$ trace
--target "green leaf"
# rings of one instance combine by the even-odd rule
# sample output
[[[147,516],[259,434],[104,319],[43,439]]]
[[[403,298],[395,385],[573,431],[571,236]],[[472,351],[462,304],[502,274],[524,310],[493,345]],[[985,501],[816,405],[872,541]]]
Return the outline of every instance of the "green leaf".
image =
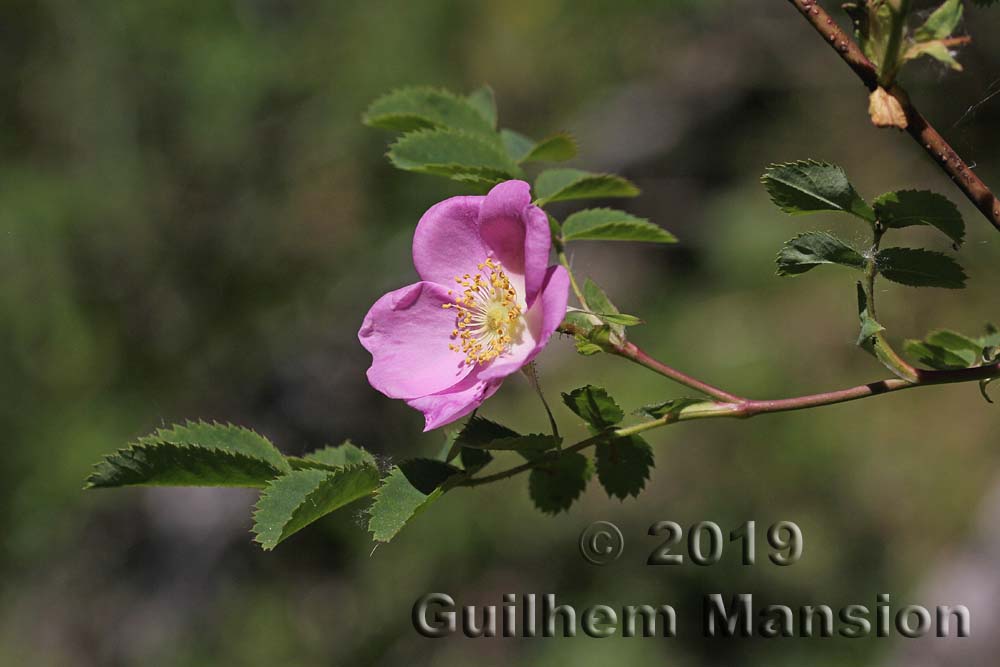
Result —
[[[134,444],[107,456],[98,464],[88,479],[86,488],[113,487],[131,485],[197,486],[238,486],[261,487],[270,479],[291,470],[289,463],[267,439],[248,429],[227,424],[199,422],[188,422],[157,431],[141,438]]]
[[[412,87],[393,91],[375,100],[361,118],[366,125],[405,132],[422,129],[449,128],[491,137],[495,136],[494,125],[483,111],[481,98],[474,102],[444,90],[425,87]]]
[[[623,337],[625,326],[621,321],[611,321],[621,315],[620,311],[611,301],[603,290],[589,278],[584,282],[583,293],[591,314],[610,326],[612,331],[619,337]]]
[[[623,177],[607,174],[597,174],[581,170],[561,168],[543,171],[536,179],[534,189],[537,205],[542,206],[552,202],[568,200],[596,198],[629,197],[637,196],[640,192],[635,185]]]
[[[487,466],[493,460],[493,456],[486,450],[467,447],[463,447],[460,451],[460,461],[465,472],[471,474]]]
[[[485,444],[477,445],[469,445],[470,448],[498,451],[514,451],[525,453],[538,454],[551,449],[557,448],[561,443],[561,439],[551,435],[537,434],[530,434],[518,436],[499,438]]]
[[[497,146],[473,135],[454,130],[423,130],[405,134],[390,146],[388,156],[393,165],[404,170],[443,176],[459,180],[487,183],[493,183],[511,179],[519,170]]]
[[[552,436],[535,434],[523,436],[512,430],[495,422],[475,416],[469,420],[456,440],[456,445],[463,448],[480,451],[485,450],[491,450],[528,451],[538,453],[558,447],[562,441]]]
[[[456,439],[456,446],[465,447],[484,448],[495,440],[518,437],[519,433],[500,424],[478,416],[473,416],[468,421]]]
[[[493,89],[489,85],[485,85],[470,93],[466,98],[467,103],[476,110],[491,129],[496,130],[498,115],[495,97]]]
[[[410,483],[417,489],[426,494],[431,493],[451,478],[462,473],[460,469],[447,463],[435,459],[425,458],[416,458],[403,461],[398,466]]]
[[[529,477],[529,494],[536,507],[544,513],[553,514],[568,510],[574,501],[581,495],[593,473],[591,462],[577,451],[563,454],[553,462],[532,470]]]
[[[370,463],[366,462],[348,466],[332,472],[323,470],[297,470],[277,478],[269,483],[255,506],[254,525],[255,541],[259,542],[264,550],[270,550],[293,534],[322,517],[356,500],[370,495],[378,485],[379,479],[378,470]]]
[[[596,469],[599,480],[609,496],[625,500],[628,496],[637,497],[644,487],[654,463],[652,449],[646,441],[637,435],[599,443],[596,447]]]
[[[532,139],[522,134],[510,129],[503,129],[500,133],[502,144],[507,154],[512,161],[519,164],[525,160],[537,143]]]
[[[558,133],[542,140],[533,146],[530,150],[520,161],[529,162],[557,162],[571,159],[577,155],[578,146],[574,137],[567,133]]]
[[[921,249],[901,248],[886,248],[877,253],[877,263],[880,273],[888,279],[904,285],[920,287],[936,287],[952,289],[965,288],[967,277],[961,266],[952,258],[941,253]]]
[[[596,208],[580,211],[569,216],[562,225],[564,241],[595,240],[649,242],[658,243],[676,243],[677,237],[645,219],[634,216],[625,212],[607,208]]]
[[[936,330],[927,335],[923,341],[911,340],[904,341],[904,352],[913,359],[932,368],[941,370],[967,368],[977,365],[981,362],[984,349],[989,346],[984,346],[980,340],[976,340],[959,333],[948,330]]]
[[[266,461],[279,470],[288,471],[290,468],[281,452],[268,440],[250,429],[230,424],[221,424],[217,422],[188,421],[183,425],[176,425],[158,430],[150,435],[139,438],[138,443],[144,444],[168,442],[173,444],[188,445],[210,450],[223,450],[255,457]]]
[[[222,449],[206,449],[190,445],[165,443],[136,444],[109,455],[94,467],[94,472],[89,476],[85,489],[126,486],[226,486],[262,488],[272,479],[288,472],[254,456]]]
[[[963,66],[957,61],[949,47],[943,41],[931,41],[929,42],[917,43],[908,48],[903,57],[904,62],[914,60],[923,55],[929,56],[948,66],[955,71],[963,71]]]
[[[874,200],[874,209],[880,221],[886,228],[903,228],[916,225],[928,225],[936,228],[947,236],[959,246],[963,243],[965,236],[965,223],[956,206],[947,198],[934,192],[905,190],[883,194]]]
[[[875,219],[873,210],[856,191],[840,166],[810,160],[784,164],[774,164],[768,167],[761,179],[772,200],[783,212],[794,215],[823,211],[838,211],[852,214],[873,223]]]
[[[943,4],[930,14],[925,23],[914,32],[914,38],[919,42],[945,39],[952,35],[960,23],[964,9],[961,0],[946,0]]]
[[[624,417],[624,412],[605,390],[591,385],[589,385],[561,395],[566,406],[597,431],[603,431],[621,422]]]
[[[576,351],[583,356],[592,356],[603,352],[604,350],[602,347],[585,339],[580,339],[578,338],[575,343]]]
[[[369,520],[368,527],[375,541],[388,542],[395,537],[405,525],[445,492],[440,486],[427,494],[414,486],[399,467],[394,467],[376,492],[376,498],[369,510]]]
[[[581,310],[569,310],[563,320],[562,327],[567,327],[585,334],[594,328],[598,323],[596,316],[588,312]]]
[[[983,7],[988,7],[993,5],[1000,1],[1000,0],[972,0],[977,5]]]
[[[972,365],[962,356],[942,347],[925,342],[911,339],[904,341],[903,348],[904,353],[911,359],[937,370],[949,370],[966,368]]]
[[[624,326],[637,326],[643,324],[643,320],[635,316],[621,313],[612,313],[596,312],[598,313],[593,313],[596,317],[609,324]]]
[[[375,459],[369,452],[355,445],[348,440],[338,446],[328,446],[310,453],[301,458],[287,457],[293,469],[334,469],[361,463],[376,465]]]
[[[823,232],[807,232],[790,239],[780,250],[776,259],[779,276],[787,276],[800,275],[822,264],[835,264],[860,270],[864,269],[865,263],[864,257],[856,250],[831,234]]]
[[[933,331],[924,339],[930,343],[942,347],[958,354],[960,354],[971,360],[969,366],[977,361],[982,353],[984,346],[977,340],[954,331],[942,329]]]

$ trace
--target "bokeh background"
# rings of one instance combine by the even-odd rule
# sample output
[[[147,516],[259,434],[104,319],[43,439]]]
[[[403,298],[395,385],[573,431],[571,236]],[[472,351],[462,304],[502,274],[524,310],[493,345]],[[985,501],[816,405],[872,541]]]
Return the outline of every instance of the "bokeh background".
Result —
[[[414,280],[408,244],[419,214],[459,186],[390,169],[383,156],[388,134],[360,126],[367,102],[398,85],[435,84],[466,92],[487,82],[497,91],[502,125],[539,136],[562,128],[576,133],[583,147],[577,167],[624,172],[645,190],[625,206],[675,232],[683,242],[671,248],[581,244],[571,250],[576,271],[602,282],[622,309],[648,320],[632,337],[656,356],[741,394],[775,397],[858,384],[886,374],[857,348],[853,277],[834,269],[778,280],[771,259],[782,241],[806,227],[772,208],[757,179],[767,163],[813,157],[841,163],[865,196],[903,187],[933,188],[957,200],[969,223],[969,241],[960,253],[972,279],[964,293],[883,286],[881,318],[900,339],[944,326],[975,333],[997,313],[995,274],[999,238],[908,137],[869,125],[863,87],[785,1],[402,0],[149,0],[145,2],[3,0],[0,7],[0,420],[1,433],[0,665],[453,665],[568,664],[773,665],[994,664],[990,635],[1000,627],[998,411],[968,386],[927,389],[804,413],[682,425],[650,435],[658,463],[645,495],[622,504],[594,484],[568,515],[550,518],[532,509],[523,477],[476,491],[455,491],[375,553],[355,508],[332,515],[266,554],[250,541],[251,491],[198,489],[81,491],[91,463],[140,434],[185,417],[227,420],[256,428],[290,454],[351,438],[383,457],[434,456],[444,436],[422,433],[420,415],[370,389],[356,332],[368,307],[381,293]],[[702,594],[754,592],[760,603],[874,604],[877,592],[891,593],[894,603],[965,603],[973,610],[973,638],[961,641],[798,639],[704,641],[696,630]],[[448,592],[462,604],[499,604],[503,592],[551,592],[573,605],[672,603],[682,616],[678,639],[475,640],[419,638],[409,623],[413,600],[430,591]],[[914,99],[988,183],[1000,184],[1000,41],[1000,11],[969,10],[963,75],[923,62],[904,74]],[[805,557],[794,567],[742,567],[735,548],[715,567],[650,568],[643,562],[656,543],[645,528],[660,519],[718,522],[727,530],[745,522],[797,521],[806,535]],[[554,341],[540,361],[543,385],[552,396],[590,381],[604,385],[627,409],[688,393],[619,359],[576,357],[569,341]],[[585,564],[576,551],[579,531],[598,518],[616,521],[627,537],[625,557],[604,569]],[[483,411],[525,431],[545,428],[545,417],[527,385],[514,379]],[[863,232],[852,222],[831,216],[810,221],[858,240]],[[948,249],[933,233],[908,229],[905,240]],[[582,432],[567,411],[559,408],[565,431]]]

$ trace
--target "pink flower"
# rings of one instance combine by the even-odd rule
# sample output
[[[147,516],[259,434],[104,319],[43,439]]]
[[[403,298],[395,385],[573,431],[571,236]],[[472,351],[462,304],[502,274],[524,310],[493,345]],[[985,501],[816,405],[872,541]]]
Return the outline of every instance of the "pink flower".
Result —
[[[413,262],[422,281],[383,295],[370,309],[359,332],[360,342],[374,357],[367,374],[371,386],[388,396],[401,399],[425,414],[427,431],[467,416],[497,391],[504,378],[525,366],[541,351],[566,315],[570,279],[562,266],[549,266],[551,235],[546,213],[531,203],[529,184],[514,180],[496,185],[486,196],[453,197],[430,208],[418,222],[413,241]]]

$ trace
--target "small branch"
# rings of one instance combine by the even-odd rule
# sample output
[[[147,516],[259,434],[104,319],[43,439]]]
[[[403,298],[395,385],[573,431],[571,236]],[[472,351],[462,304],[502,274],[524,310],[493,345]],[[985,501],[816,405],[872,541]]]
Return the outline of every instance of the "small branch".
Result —
[[[570,281],[572,289],[578,300],[582,308],[588,311],[590,310],[582,291],[579,286],[576,280],[564,249],[560,243],[557,255],[560,263],[566,268]]]
[[[716,418],[750,418],[763,414],[786,412],[838,404],[917,387],[991,380],[1000,377],[1000,363],[994,363],[990,365],[949,371],[920,371],[918,382],[914,383],[894,378],[836,391],[775,400],[745,400],[692,405],[654,420],[590,437],[560,451],[565,452],[577,452],[595,445],[609,438],[625,437],[683,421]],[[551,459],[545,457],[487,476],[467,479],[457,485],[471,487],[503,480],[528,471]]]
[[[907,131],[939,165],[995,228],[1000,230],[1000,201],[927,120],[918,111],[902,88],[896,85],[889,92],[900,101],[908,122]],[[869,61],[853,38],[840,28],[831,16],[813,0],[789,0],[836,51],[858,76],[871,92],[879,87],[879,77],[875,66]]]
[[[613,354],[628,359],[657,373],[699,392],[723,402],[737,403],[746,400],[735,395],[683,373],[655,359],[630,342],[620,345],[607,350]]]

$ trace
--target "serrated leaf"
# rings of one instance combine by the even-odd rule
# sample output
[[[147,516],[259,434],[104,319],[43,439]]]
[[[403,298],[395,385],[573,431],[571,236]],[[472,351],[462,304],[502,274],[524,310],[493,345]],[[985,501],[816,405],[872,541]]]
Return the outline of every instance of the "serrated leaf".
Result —
[[[840,166],[810,160],[783,164],[774,164],[768,167],[761,179],[772,200],[783,212],[794,215],[823,211],[838,211],[852,214],[873,223],[875,218],[873,210],[856,191]]]
[[[822,264],[834,264],[860,270],[865,266],[864,257],[855,249],[831,234],[823,232],[809,232],[798,235],[786,242],[777,255],[778,276],[800,275]]]
[[[253,533],[264,550],[270,550],[293,534],[322,517],[358,499],[369,496],[379,484],[378,470],[370,463],[365,462],[341,468],[335,471],[317,470],[297,470],[272,480],[261,495],[255,507]]]
[[[551,435],[537,434],[529,434],[495,439],[487,443],[478,445],[469,445],[470,448],[498,451],[514,451],[525,453],[537,454],[558,447],[561,443],[561,439]]]
[[[624,417],[624,412],[604,389],[589,385],[561,395],[566,406],[597,431],[603,431],[621,422]]]
[[[495,129],[497,125],[498,114],[494,91],[489,85],[484,85],[471,93],[466,97],[466,101],[477,111],[491,129]]]
[[[580,211],[569,216],[562,225],[563,237],[565,241],[595,240],[648,242],[659,243],[676,243],[677,238],[665,230],[645,219],[637,217],[622,211],[606,208],[596,208]]]
[[[557,162],[571,159],[577,155],[578,146],[574,137],[567,133],[559,133],[541,140],[521,159],[525,162]]]
[[[215,422],[187,421],[184,425],[179,424],[160,429],[151,434],[138,439],[138,444],[144,444],[168,442],[173,444],[186,445],[213,450],[221,450],[248,455],[266,461],[279,470],[287,472],[290,468],[281,452],[267,439],[254,431],[243,427]]]
[[[874,209],[880,221],[888,228],[902,228],[918,225],[925,225],[935,227],[960,246],[965,240],[965,223],[956,206],[948,198],[933,192],[906,190],[881,194],[874,202]]]
[[[429,493],[425,493],[415,487],[399,467],[394,467],[376,492],[376,498],[369,510],[368,528],[376,542],[388,542],[395,537],[404,526],[445,492],[440,486]]]
[[[308,469],[313,468],[334,469],[362,463],[376,464],[375,458],[367,451],[355,445],[349,440],[338,446],[330,446],[311,452],[300,458],[287,457],[293,469]]]
[[[238,486],[261,487],[270,479],[291,470],[290,465],[276,448],[264,437],[248,429],[227,424],[199,422],[188,422],[158,430],[150,435],[139,438],[136,443],[107,456],[98,464],[88,479],[86,488],[113,487],[131,485],[198,486]]]
[[[147,442],[118,450],[96,465],[93,473],[89,476],[85,489],[129,486],[221,486],[262,488],[270,480],[287,472],[262,459],[239,452],[217,449],[209,449],[180,444]]]
[[[510,159],[516,163],[522,163],[536,144],[535,140],[513,130],[507,129],[502,129],[500,133],[502,145]]]
[[[967,277],[961,266],[952,258],[941,253],[921,249],[903,248],[886,248],[877,253],[877,265],[881,274],[890,280],[905,285],[919,287],[936,287],[952,289],[965,288]]]
[[[564,168],[544,170],[536,179],[534,189],[537,205],[542,206],[551,202],[580,199],[597,198],[633,197],[640,193],[639,189],[631,182],[620,176],[608,174],[597,174],[581,170]]]
[[[974,4],[975,4],[981,7],[988,7],[993,5],[1000,1],[1000,0],[973,0]]]
[[[617,438],[607,442],[598,443],[595,456],[598,479],[610,497],[616,497],[624,501],[628,496],[637,497],[644,487],[654,463],[653,450],[646,441],[637,435],[624,438]]]
[[[488,183],[499,182],[513,178],[519,170],[497,146],[474,135],[455,130],[423,130],[405,134],[390,146],[388,156],[393,165],[404,170],[443,176],[459,180]]]
[[[916,29],[913,37],[919,42],[945,39],[952,35],[960,23],[964,9],[961,0],[945,0],[945,2],[932,12],[923,25]]]
[[[425,87],[412,87],[393,91],[375,100],[364,114],[362,120],[366,125],[407,132],[414,130],[440,128],[450,128],[487,136],[494,136],[494,126],[484,114],[480,106],[445,90]]]
[[[593,473],[590,460],[576,451],[563,454],[553,462],[532,470],[529,477],[529,494],[536,507],[544,513],[553,514],[568,510],[574,501],[581,495]]]
[[[957,60],[948,45],[941,41],[932,41],[914,44],[908,48],[903,57],[903,62],[914,60],[923,55],[929,56],[948,66],[955,71],[963,71],[963,66]]]

